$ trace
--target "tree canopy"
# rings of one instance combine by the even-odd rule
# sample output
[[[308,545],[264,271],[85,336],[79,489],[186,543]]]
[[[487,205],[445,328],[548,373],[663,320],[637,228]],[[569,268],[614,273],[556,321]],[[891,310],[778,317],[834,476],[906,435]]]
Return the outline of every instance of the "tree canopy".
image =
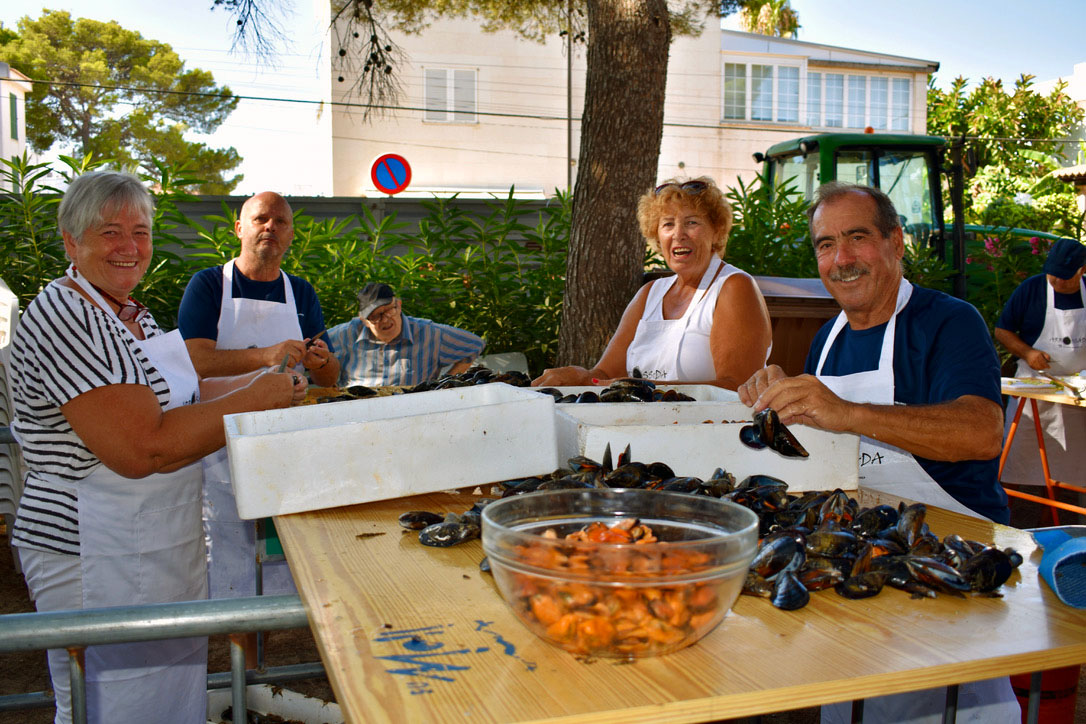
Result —
[[[740,10],[740,20],[744,29],[749,32],[779,37],[796,37],[800,26],[797,12],[791,8],[789,0],[747,0]]]
[[[144,38],[140,33],[122,28],[118,23],[72,18],[68,12],[44,10],[39,20],[23,16],[13,36],[0,36],[0,57],[37,82],[27,100],[26,126],[29,145],[40,153],[59,145],[78,154],[107,158],[153,170],[156,163],[178,164],[184,160],[206,180],[199,190],[205,193],[229,193],[243,177],[229,174],[242,161],[234,148],[218,149],[185,139],[186,132],[213,133],[236,107],[238,101],[228,88],[216,86],[211,72],[188,68],[168,44]]]
[[[1051,173],[1060,167],[1075,162],[1079,145],[1072,136],[1084,119],[1084,110],[1067,95],[1065,82],[1058,82],[1048,94],[1037,93],[1033,86],[1033,75],[1021,75],[1010,90],[998,79],[986,78],[971,88],[966,78],[958,77],[945,92],[932,85],[928,92],[928,133],[963,139],[972,150],[968,193],[964,196],[966,221],[1056,232],[1078,237],[1081,232],[1081,220],[1070,184],[1057,180]]]

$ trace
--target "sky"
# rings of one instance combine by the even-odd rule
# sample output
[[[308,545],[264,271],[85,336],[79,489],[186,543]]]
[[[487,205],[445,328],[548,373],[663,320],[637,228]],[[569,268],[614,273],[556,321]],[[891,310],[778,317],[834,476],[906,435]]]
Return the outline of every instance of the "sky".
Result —
[[[1086,48],[1082,35],[1086,22],[1086,0],[790,0],[800,19],[799,40],[935,61],[941,65],[934,79],[943,88],[959,75],[973,81],[992,76],[1011,86],[1022,73],[1034,75],[1039,82],[1073,74],[1075,63],[1086,63]],[[281,48],[273,65],[231,52],[232,20],[225,12],[209,9],[211,0],[176,0],[167,3],[142,0],[73,0],[46,6],[27,0],[4,0],[0,5],[0,22],[13,29],[22,16],[40,17],[43,7],[71,12],[72,16],[114,21],[149,38],[169,43],[189,67],[210,70],[219,85],[228,85],[236,95],[304,101],[320,100],[321,23],[317,19],[314,0],[280,0],[291,11],[278,19],[293,39]],[[270,188],[292,195],[325,194],[318,159],[329,151],[316,132],[318,104],[243,99],[238,108],[213,136],[197,138],[214,147],[234,146],[245,160],[239,170],[246,175],[235,193],[248,194]],[[725,27],[737,27],[734,19],[727,19]]]

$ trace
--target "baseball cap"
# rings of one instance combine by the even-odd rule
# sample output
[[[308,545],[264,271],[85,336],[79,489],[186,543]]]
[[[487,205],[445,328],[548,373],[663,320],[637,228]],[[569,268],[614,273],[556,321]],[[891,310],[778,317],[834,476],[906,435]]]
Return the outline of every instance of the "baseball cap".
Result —
[[[1050,249],[1043,267],[1044,273],[1063,279],[1070,279],[1086,262],[1086,246],[1074,240],[1065,238],[1057,240]]]
[[[359,310],[360,317],[364,319],[368,318],[373,311],[382,306],[389,304],[395,299],[395,295],[392,289],[388,284],[372,282],[366,284],[357,294],[360,312]]]

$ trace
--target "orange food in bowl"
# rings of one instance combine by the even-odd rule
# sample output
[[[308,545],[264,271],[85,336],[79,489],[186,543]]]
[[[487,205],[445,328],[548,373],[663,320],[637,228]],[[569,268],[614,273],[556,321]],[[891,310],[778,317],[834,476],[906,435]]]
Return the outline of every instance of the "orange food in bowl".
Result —
[[[699,640],[720,622],[738,595],[756,544],[757,520],[753,513],[741,507],[715,498],[636,490],[564,490],[530,494],[492,503],[483,513],[483,545],[500,591],[520,620],[538,636],[575,654],[629,658],[657,655],[675,651]]]

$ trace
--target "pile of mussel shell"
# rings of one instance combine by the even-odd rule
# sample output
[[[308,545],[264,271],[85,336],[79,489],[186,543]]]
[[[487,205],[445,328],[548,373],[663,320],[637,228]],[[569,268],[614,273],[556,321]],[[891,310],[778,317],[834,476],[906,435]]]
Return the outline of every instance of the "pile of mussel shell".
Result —
[[[925,523],[926,506],[921,503],[896,508],[886,505],[863,508],[842,490],[789,493],[787,482],[768,475],[752,475],[740,481],[720,467],[708,479],[675,476],[667,464],[631,462],[629,446],[612,466],[609,446],[601,463],[582,456],[571,458],[566,466],[547,475],[503,481],[492,485],[491,495],[510,496],[546,490],[573,488],[638,488],[710,495],[743,505],[758,514],[760,543],[744,583],[743,594],[768,598],[774,606],[788,611],[803,608],[813,592],[831,588],[843,598],[856,599],[878,595],[886,585],[906,591],[914,598],[972,594],[994,596],[1022,562],[1022,555],[1010,548],[1004,549],[951,534],[939,539]],[[481,498],[466,513],[445,515],[412,510],[399,517],[402,527],[419,531],[419,542],[431,546],[450,546],[480,537],[480,511],[495,498]]]
[[[528,387],[531,381],[527,374],[519,371],[498,372],[482,366],[474,366],[463,372],[453,375],[446,375],[411,386],[403,387],[385,387],[376,389],[362,385],[352,385],[340,389],[338,394],[323,395],[315,401],[319,404],[349,400],[363,399],[379,395],[400,394],[469,386],[494,382],[501,382],[520,387]]]
[[[552,395],[557,403],[636,402],[672,402],[695,401],[694,398],[671,388],[667,390],[658,390],[652,381],[641,378],[624,378],[613,381],[601,391],[587,390],[577,393],[564,393],[559,389],[551,387],[541,387],[536,391]]]
[[[407,387],[403,391],[407,393],[462,387],[498,382],[518,387],[530,387],[531,379],[526,373],[515,370],[500,372],[476,365],[463,372],[453,375],[445,375],[433,380],[426,381],[411,387]]]

